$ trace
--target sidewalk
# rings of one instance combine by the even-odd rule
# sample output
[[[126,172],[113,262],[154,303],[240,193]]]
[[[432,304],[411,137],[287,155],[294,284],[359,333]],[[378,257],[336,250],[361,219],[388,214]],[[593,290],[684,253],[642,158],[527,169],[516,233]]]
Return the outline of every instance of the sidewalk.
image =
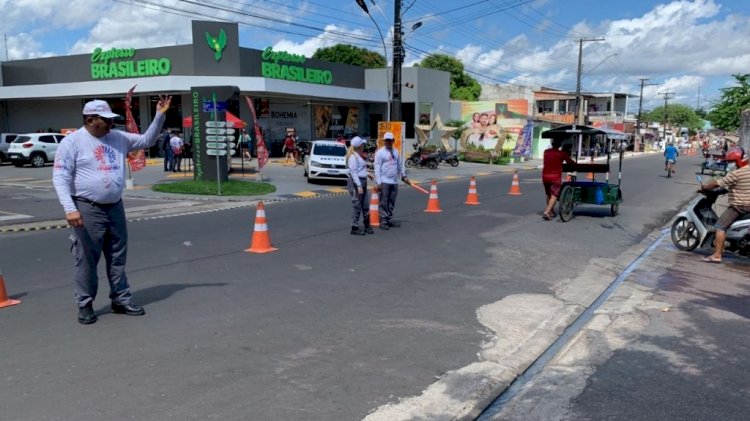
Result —
[[[746,419],[750,409],[748,381],[750,369],[747,359],[750,339],[750,260],[730,255],[721,265],[700,262],[701,254],[681,252],[674,247],[667,234],[655,249],[596,312],[592,319],[554,358],[549,364],[490,420],[663,420],[667,419],[724,420]]]

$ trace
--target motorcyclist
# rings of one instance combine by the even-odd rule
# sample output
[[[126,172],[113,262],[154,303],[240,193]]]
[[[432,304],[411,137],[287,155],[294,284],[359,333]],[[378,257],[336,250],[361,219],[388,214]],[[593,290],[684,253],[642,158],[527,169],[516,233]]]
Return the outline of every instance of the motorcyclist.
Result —
[[[728,189],[729,206],[721,215],[715,226],[716,230],[714,248],[714,253],[703,259],[703,261],[713,263],[720,263],[722,259],[722,254],[726,237],[726,230],[740,217],[750,212],[750,167],[746,158],[744,158],[744,151],[740,149],[729,151],[726,156],[727,163],[735,164],[737,169],[728,173],[722,178],[717,180],[713,180],[702,187],[699,192],[706,190],[711,190],[719,187]]]

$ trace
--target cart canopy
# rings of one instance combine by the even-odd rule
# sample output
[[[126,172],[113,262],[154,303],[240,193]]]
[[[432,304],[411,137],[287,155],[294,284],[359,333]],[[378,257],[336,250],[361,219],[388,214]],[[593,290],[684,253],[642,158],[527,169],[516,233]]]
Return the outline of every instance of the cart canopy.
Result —
[[[630,136],[627,134],[616,130],[577,125],[565,125],[542,132],[542,138],[554,139],[555,138],[568,138],[574,135],[582,134],[585,135],[604,135],[613,140],[625,140]]]

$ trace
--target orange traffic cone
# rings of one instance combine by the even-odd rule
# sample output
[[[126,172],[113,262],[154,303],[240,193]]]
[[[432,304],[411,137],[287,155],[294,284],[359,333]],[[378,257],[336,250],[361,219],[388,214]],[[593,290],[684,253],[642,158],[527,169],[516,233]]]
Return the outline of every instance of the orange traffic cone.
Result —
[[[512,182],[511,188],[508,194],[511,195],[521,195],[519,178],[518,175],[518,171],[515,171]]]
[[[264,205],[262,201],[258,203],[251,247],[245,250],[246,252],[263,254],[279,250],[276,248],[272,247],[269,234]]]
[[[22,302],[19,300],[10,299],[7,293],[3,276],[0,271],[0,308],[8,307],[11,306],[16,305]]]
[[[480,203],[478,199],[478,196],[476,184],[476,180],[474,176],[472,176],[470,182],[469,190],[465,204],[468,205],[479,205]]]
[[[374,188],[371,193],[371,197],[369,210],[370,226],[373,227],[379,227],[379,202],[378,193]]]
[[[443,211],[440,208],[438,196],[437,184],[435,180],[433,180],[431,186],[427,209],[426,207],[425,212],[432,213],[438,213]]]

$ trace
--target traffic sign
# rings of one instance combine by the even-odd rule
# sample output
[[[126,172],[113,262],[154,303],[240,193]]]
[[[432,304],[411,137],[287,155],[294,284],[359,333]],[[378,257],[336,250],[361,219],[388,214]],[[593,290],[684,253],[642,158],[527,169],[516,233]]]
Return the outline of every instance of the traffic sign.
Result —
[[[226,156],[227,154],[227,150],[225,149],[209,149],[205,152],[210,156]]]
[[[207,130],[206,128],[206,133],[210,135],[221,135],[226,133],[226,129],[220,128],[208,128]]]
[[[223,112],[227,111],[228,105],[228,101],[216,101],[216,105],[214,109],[214,103],[211,101],[204,101],[202,105],[203,105],[203,112]]]
[[[206,145],[207,149],[225,149],[227,148],[227,144],[226,143],[216,142],[207,142]]]
[[[210,136],[206,136],[206,141],[210,142],[214,142],[218,141],[222,142],[228,140],[228,138],[227,136],[223,136],[209,135]],[[233,137],[230,138],[233,139]]]
[[[227,134],[234,134],[235,132],[236,131],[232,128],[228,128],[226,131]]]
[[[223,121],[207,121],[206,124],[207,127],[227,127],[228,123]]]

